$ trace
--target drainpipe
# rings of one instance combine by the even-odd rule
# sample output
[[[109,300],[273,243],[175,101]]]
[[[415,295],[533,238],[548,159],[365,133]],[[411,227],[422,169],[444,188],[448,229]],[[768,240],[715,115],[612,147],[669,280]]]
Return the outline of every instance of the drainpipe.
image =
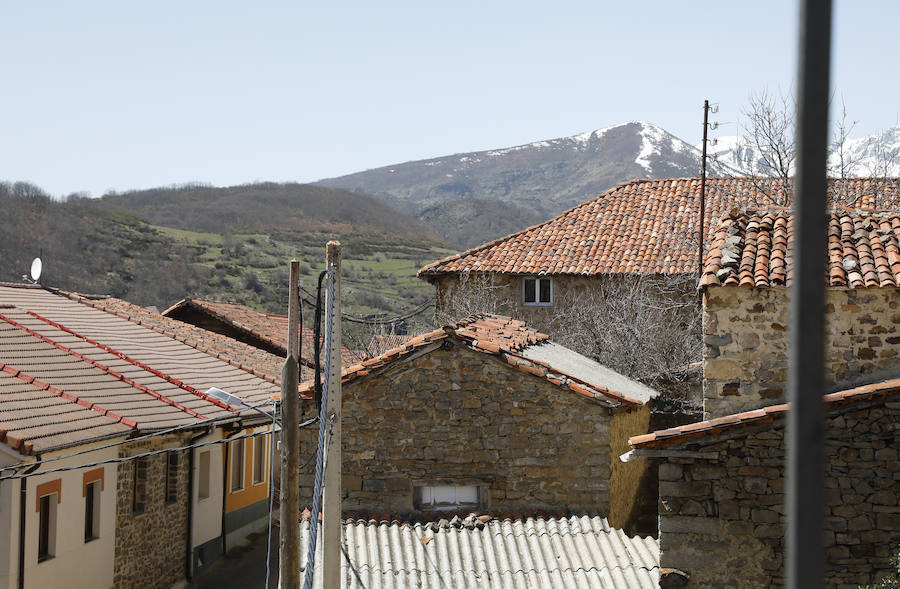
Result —
[[[19,546],[18,589],[24,589],[25,585],[25,554],[26,532],[26,511],[27,489],[27,478],[20,478],[20,523]],[[39,468],[41,459],[40,454],[35,454],[36,460],[35,464],[25,470],[23,474],[27,475],[33,472]]]
[[[195,449],[191,448],[188,452],[189,464],[187,514],[187,547],[186,570],[186,577],[189,582],[193,580],[193,520],[194,484],[193,484],[195,464]],[[210,434],[213,428],[207,428],[206,430],[189,439],[188,446],[193,446],[199,439]]]

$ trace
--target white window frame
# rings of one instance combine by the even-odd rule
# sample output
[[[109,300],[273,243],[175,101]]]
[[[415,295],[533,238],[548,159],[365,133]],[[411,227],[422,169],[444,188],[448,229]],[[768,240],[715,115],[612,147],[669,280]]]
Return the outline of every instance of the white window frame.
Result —
[[[528,276],[523,278],[522,283],[522,304],[525,306],[543,306],[548,307],[553,305],[554,291],[554,287],[552,277],[548,276]],[[540,281],[547,280],[548,281],[549,287],[549,301],[540,301]],[[526,286],[529,281],[533,281],[535,288],[535,301],[528,302],[526,296]]]
[[[414,509],[421,511],[454,511],[466,509],[479,509],[485,507],[484,503],[483,488],[476,484],[461,485],[453,484],[428,483],[428,484],[414,484],[413,501]],[[460,498],[474,496],[474,501],[465,501]]]

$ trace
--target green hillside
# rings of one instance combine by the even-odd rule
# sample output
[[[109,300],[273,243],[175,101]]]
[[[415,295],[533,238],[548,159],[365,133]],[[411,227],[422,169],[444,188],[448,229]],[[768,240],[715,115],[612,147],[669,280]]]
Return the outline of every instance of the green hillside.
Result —
[[[19,281],[28,270],[32,258],[42,253],[45,271],[40,281],[45,285],[87,293],[111,294],[143,306],[156,305],[160,310],[189,295],[245,304],[269,312],[286,313],[289,259],[299,258],[304,288],[313,293],[318,273],[324,265],[324,244],[335,237],[343,242],[344,312],[359,316],[391,317],[403,314],[434,297],[431,285],[415,278],[415,271],[424,264],[453,252],[413,221],[364,196],[316,187],[311,206],[301,196],[293,207],[281,190],[264,187],[243,207],[248,212],[239,214],[237,195],[252,192],[255,188],[222,189],[224,196],[216,196],[215,190],[204,186],[196,199],[194,189],[162,189],[92,201],[81,198],[59,203],[31,185],[0,183],[0,204],[4,211],[0,249],[0,281]],[[412,320],[410,327],[420,328],[430,324],[430,311]],[[345,221],[330,220],[344,209],[355,209]],[[361,340],[371,328],[348,327]],[[147,214],[153,225],[136,214]],[[174,218],[176,211],[185,211],[181,218]],[[296,223],[306,228],[295,230]]]

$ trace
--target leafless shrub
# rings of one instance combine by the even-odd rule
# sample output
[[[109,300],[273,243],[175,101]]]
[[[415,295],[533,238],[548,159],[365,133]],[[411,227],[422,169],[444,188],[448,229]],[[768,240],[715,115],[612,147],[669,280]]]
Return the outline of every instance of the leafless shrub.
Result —
[[[596,278],[590,287],[561,293],[556,303],[561,311],[553,316],[551,332],[557,342],[627,376],[647,382],[659,379],[679,381],[684,373],[683,366],[701,360],[701,311],[696,295],[696,277],[689,274],[666,275],[632,275]]]

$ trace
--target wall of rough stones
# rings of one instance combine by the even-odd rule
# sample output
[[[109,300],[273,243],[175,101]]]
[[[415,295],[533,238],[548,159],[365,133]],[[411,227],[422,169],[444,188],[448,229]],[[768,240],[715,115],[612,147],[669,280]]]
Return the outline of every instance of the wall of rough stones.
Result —
[[[676,448],[715,453],[715,459],[667,457],[659,466],[660,493],[659,514],[661,566],[690,572],[690,587],[771,587],[784,585],[784,505],[785,419],[769,423],[720,435],[699,437]],[[830,408],[827,419],[825,506],[826,586],[851,589],[871,583],[890,570],[889,558],[900,548],[900,460],[900,394]]]
[[[610,502],[610,410],[603,405],[514,368],[500,360],[448,341],[432,352],[399,362],[380,372],[346,383],[343,390],[343,509],[413,514],[413,488],[416,483],[481,485],[487,496],[486,509],[512,511],[572,509],[607,513]],[[314,464],[311,460],[302,472],[303,497],[307,502],[311,496]],[[311,456],[316,444],[316,428],[306,429],[302,441],[304,455]],[[312,414],[311,401],[304,405],[306,415]]]
[[[786,392],[789,315],[789,296],[786,288],[755,289],[746,287],[716,286],[704,291],[704,386],[704,417],[712,418],[784,402]],[[826,293],[826,377],[830,388],[840,385],[851,385],[897,374],[900,366],[900,288],[845,289],[829,288]]]
[[[189,464],[187,452],[180,452],[177,482],[177,499],[171,503],[165,503],[166,453],[149,457],[146,507],[143,514],[133,514],[134,462],[128,461],[119,465],[117,471],[117,493],[114,583],[115,587],[170,587],[185,578],[185,571],[188,522],[187,515]],[[129,456],[163,448],[181,446],[187,438],[166,437],[154,438],[129,444],[120,451],[119,456]]]

